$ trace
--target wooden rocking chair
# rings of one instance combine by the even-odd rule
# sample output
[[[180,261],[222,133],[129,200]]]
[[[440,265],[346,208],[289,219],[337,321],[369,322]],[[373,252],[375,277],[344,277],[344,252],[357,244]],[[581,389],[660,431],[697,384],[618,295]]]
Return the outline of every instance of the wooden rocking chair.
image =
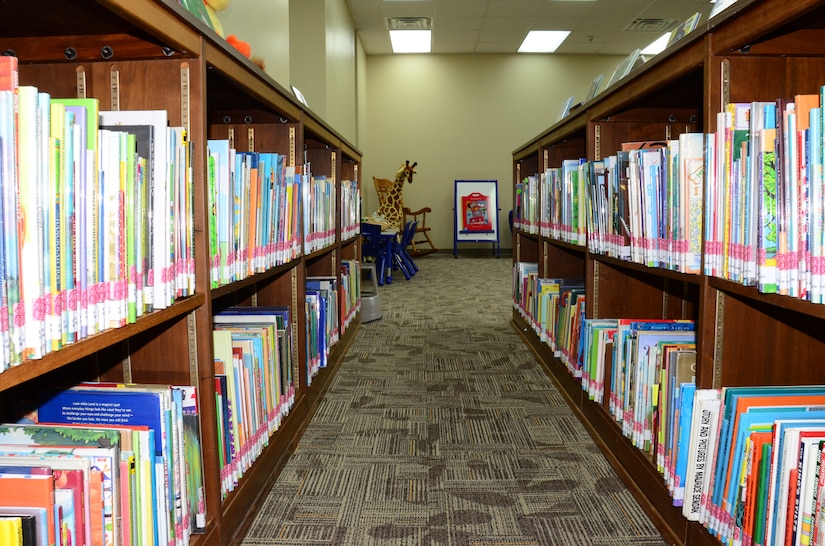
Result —
[[[416,211],[412,211],[407,207],[403,207],[403,224],[406,225],[408,221],[413,221],[417,222],[414,236],[410,242],[411,254],[414,257],[419,257],[431,254],[438,250],[433,243],[429,235],[431,228],[426,225],[426,214],[431,212],[431,208],[425,207]],[[427,244],[430,248],[420,248],[415,245]]]

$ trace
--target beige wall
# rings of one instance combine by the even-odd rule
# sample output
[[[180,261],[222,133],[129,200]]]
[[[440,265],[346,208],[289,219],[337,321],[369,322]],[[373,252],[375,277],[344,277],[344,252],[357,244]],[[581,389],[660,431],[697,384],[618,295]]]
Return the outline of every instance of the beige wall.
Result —
[[[357,110],[356,123],[356,137],[352,142],[358,146],[360,146],[366,130],[366,123],[365,116],[367,101],[366,85],[367,79],[366,74],[367,58],[364,50],[359,38],[356,35],[356,106]]]
[[[324,118],[333,128],[347,140],[354,144],[357,139],[357,121],[356,78],[357,74],[355,32],[350,14],[345,0],[327,0],[326,56],[326,112]]]
[[[454,179],[495,179],[499,181],[500,231],[502,249],[512,246],[506,218],[512,206],[512,150],[524,144],[554,123],[565,99],[572,95],[578,100],[585,96],[594,77],[603,72],[608,79],[621,56],[507,55],[366,55],[356,35],[345,0],[232,0],[228,9],[219,14],[227,34],[235,34],[252,44],[253,53],[265,57],[267,73],[287,89],[292,83],[302,90],[311,109],[363,153],[362,184],[363,213],[367,215],[378,209],[372,176],[391,178],[406,159],[419,162],[414,184],[405,188],[405,203],[412,208],[431,207],[434,211],[428,220],[440,249],[451,250],[453,242],[453,219]]]
[[[251,45],[253,55],[259,55],[265,60],[267,73],[287,90],[293,85],[299,88],[312,111],[324,120],[348,141],[357,146],[358,113],[356,95],[356,59],[357,51],[354,27],[345,0],[232,0],[228,8],[218,14],[227,35],[234,34]]]
[[[326,120],[326,66],[326,41],[325,37],[326,19],[326,0],[290,0],[289,16],[290,32],[290,45],[289,49],[290,65],[289,82],[283,82],[288,90],[292,84],[300,89],[311,110]]]
[[[275,80],[288,88],[290,65],[289,53],[290,49],[289,0],[235,0],[229,2],[229,6],[223,11],[217,14],[224,28],[226,36],[234,34],[240,39],[250,44],[253,55],[261,56],[265,62],[265,71]]]
[[[609,77],[621,57],[606,56],[509,55],[477,54],[473,55],[399,55],[367,56],[364,125],[360,146],[364,154],[362,185],[363,214],[367,215],[377,210],[377,198],[371,177],[392,178],[402,163],[407,160],[419,162],[413,184],[405,186],[403,202],[413,210],[427,205],[434,210],[428,219],[437,246],[445,251],[453,248],[453,204],[456,179],[498,179],[501,247],[512,248],[506,216],[512,207],[512,152],[554,123],[565,99],[572,95],[580,99],[586,95],[593,77],[602,72]],[[459,248],[485,246],[462,243]]]

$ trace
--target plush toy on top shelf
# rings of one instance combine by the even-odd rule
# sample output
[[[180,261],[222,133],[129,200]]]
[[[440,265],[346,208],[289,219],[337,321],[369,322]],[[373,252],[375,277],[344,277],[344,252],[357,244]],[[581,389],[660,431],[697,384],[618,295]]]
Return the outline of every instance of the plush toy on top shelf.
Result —
[[[232,34],[226,37],[227,42],[236,49],[243,55],[248,58],[251,58],[251,48],[250,44],[237,38],[234,34]]]
[[[217,12],[225,10],[229,4],[229,0],[203,0],[208,15],[212,23],[213,28],[220,36],[224,36],[224,31],[220,20],[217,15]]]
[[[217,13],[226,9],[229,4],[229,0],[203,0],[208,15],[212,23],[213,28],[220,36],[224,37],[224,30]],[[225,37],[228,43],[236,49],[243,55],[248,58],[262,70],[265,70],[265,64],[263,58],[257,55],[253,56],[251,53],[251,47],[249,43],[239,39],[233,34]]]

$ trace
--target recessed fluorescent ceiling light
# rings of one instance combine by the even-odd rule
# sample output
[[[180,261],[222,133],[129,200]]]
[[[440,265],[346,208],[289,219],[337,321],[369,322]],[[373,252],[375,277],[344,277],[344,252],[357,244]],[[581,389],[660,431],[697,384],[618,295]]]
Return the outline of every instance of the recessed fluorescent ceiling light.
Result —
[[[569,35],[570,31],[535,31],[529,31],[517,52],[524,52],[547,53],[554,52]]]
[[[431,30],[389,30],[393,53],[427,53],[431,51]]]
[[[644,55],[655,55],[659,53],[665,49],[668,43],[671,33],[672,32],[667,32],[658,39],[653,42],[640,52]]]
[[[392,49],[393,53],[429,53],[430,49],[432,30],[390,30],[390,41],[392,44]]]

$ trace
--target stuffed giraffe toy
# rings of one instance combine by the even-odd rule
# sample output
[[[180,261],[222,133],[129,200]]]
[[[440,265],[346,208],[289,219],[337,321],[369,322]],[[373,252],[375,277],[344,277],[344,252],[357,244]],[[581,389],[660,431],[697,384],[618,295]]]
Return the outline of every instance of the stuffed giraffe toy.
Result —
[[[399,169],[396,174],[391,188],[384,201],[380,206],[378,212],[385,220],[387,226],[395,229],[399,229],[403,216],[402,210],[403,206],[403,200],[402,198],[404,182],[412,183],[417,162],[410,164],[408,159]],[[388,186],[390,182],[386,179],[373,178],[377,188],[382,182]]]

